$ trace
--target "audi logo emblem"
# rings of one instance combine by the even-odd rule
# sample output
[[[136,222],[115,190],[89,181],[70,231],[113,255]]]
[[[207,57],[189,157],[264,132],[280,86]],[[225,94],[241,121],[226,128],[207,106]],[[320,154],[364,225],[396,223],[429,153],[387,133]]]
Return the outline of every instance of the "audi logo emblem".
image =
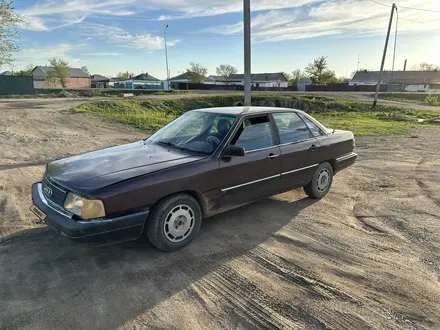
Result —
[[[49,186],[45,186],[43,189],[43,190],[46,195],[46,196],[51,197],[52,195],[52,190]]]

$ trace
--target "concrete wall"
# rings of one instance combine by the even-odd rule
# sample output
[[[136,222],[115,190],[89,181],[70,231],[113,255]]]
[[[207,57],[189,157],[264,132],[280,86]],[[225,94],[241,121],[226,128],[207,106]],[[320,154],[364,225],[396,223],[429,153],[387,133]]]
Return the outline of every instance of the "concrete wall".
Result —
[[[417,85],[407,85],[404,90],[408,92],[424,92],[435,93],[439,90],[437,90],[433,88],[428,84],[421,84]]]
[[[69,78],[67,82],[67,84],[65,88],[75,89],[76,88],[91,88],[91,79],[89,78]],[[42,81],[34,80],[34,88],[38,89],[41,88],[62,88],[61,84],[59,82],[55,83],[55,84],[49,81]]]

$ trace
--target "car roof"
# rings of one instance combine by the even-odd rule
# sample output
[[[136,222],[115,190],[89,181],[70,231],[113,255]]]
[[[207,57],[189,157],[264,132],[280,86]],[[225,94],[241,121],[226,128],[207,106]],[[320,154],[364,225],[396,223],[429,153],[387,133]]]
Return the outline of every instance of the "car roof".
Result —
[[[196,109],[191,111],[209,112],[212,113],[223,114],[242,115],[252,113],[258,114],[259,113],[264,113],[279,112],[288,111],[303,112],[297,109],[288,108],[272,107],[264,107],[252,106],[248,107],[240,106],[234,106],[230,107],[218,107],[210,108]]]

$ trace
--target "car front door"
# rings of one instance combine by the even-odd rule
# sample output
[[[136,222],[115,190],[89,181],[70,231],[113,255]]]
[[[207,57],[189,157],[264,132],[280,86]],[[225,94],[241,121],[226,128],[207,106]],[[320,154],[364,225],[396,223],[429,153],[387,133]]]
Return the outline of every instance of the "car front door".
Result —
[[[221,191],[222,197],[219,202],[219,208],[222,209],[239,205],[266,196],[268,196],[279,191],[281,184],[281,171],[280,150],[275,129],[268,114],[243,117],[228,145],[230,144],[244,147],[246,155],[237,157],[219,157],[219,177],[221,181]]]
[[[298,188],[307,184],[312,178],[320,162],[319,142],[315,137],[309,128],[296,112],[287,112],[283,113],[274,113],[273,117],[277,127],[280,141],[281,159],[281,173],[283,190]]]

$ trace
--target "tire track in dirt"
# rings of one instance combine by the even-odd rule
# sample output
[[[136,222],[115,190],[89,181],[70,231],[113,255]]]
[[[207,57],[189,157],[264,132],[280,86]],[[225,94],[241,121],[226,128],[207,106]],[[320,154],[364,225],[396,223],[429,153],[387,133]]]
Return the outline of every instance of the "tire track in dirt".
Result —
[[[347,302],[354,303],[359,303],[357,299],[345,292],[337,288],[316,279],[283,258],[276,255],[261,247],[257,247],[244,255],[270,272],[277,274],[286,281],[290,283],[294,283],[314,296],[324,300],[337,299]]]
[[[238,273],[228,265],[224,265],[201,280],[195,285],[207,291],[225,304],[231,306],[234,312],[253,326],[258,329],[292,329],[301,327],[301,324],[292,318],[293,316],[286,313],[290,308],[275,300]]]
[[[387,234],[388,232],[372,224],[367,221],[368,218],[372,218],[374,217],[366,216],[355,216],[355,217],[359,222],[363,229],[369,232],[381,234]]]
[[[419,179],[416,180],[416,181],[421,190],[424,195],[438,206],[440,207],[440,200],[433,196],[432,192],[429,189],[428,185],[421,180]]]

